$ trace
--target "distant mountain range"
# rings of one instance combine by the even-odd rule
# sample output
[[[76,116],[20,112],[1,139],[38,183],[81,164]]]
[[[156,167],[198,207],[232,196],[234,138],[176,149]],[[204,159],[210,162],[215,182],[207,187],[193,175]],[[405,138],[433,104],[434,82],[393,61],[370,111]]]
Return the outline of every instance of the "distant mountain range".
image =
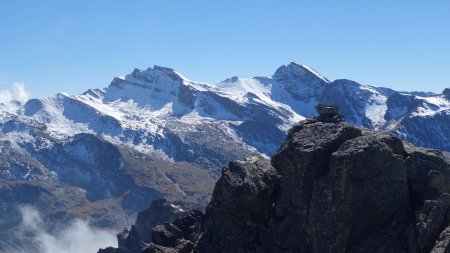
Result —
[[[243,158],[257,152],[271,156],[284,139],[288,130],[299,121],[315,115],[314,106],[323,103],[338,105],[347,122],[353,125],[393,132],[401,138],[420,146],[450,151],[450,88],[439,94],[424,92],[398,92],[388,88],[374,87],[343,79],[331,82],[314,70],[304,65],[293,62],[277,69],[274,75],[267,77],[243,78],[233,77],[214,85],[191,81],[172,69],[156,66],[143,71],[137,69],[123,78],[115,78],[107,88],[89,90],[80,95],[58,94],[49,98],[29,100],[25,103],[15,102],[0,105],[0,198],[3,202],[0,220],[0,234],[0,248],[21,248],[23,242],[7,230],[19,229],[20,219],[17,210],[18,205],[31,204],[37,207],[49,224],[63,223],[74,217],[90,218],[94,226],[120,228],[129,222],[125,217],[148,207],[151,201],[160,197],[181,202],[191,208],[202,208],[207,202],[221,168],[230,161]]]

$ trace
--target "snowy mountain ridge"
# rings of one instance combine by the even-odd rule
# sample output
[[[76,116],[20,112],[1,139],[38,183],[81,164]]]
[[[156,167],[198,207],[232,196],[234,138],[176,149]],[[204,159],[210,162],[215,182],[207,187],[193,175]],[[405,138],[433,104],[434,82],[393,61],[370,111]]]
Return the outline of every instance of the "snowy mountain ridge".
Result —
[[[73,217],[90,218],[97,227],[121,228],[128,223],[123,213],[134,215],[159,197],[181,202],[188,207],[203,208],[207,202],[220,169],[230,161],[241,159],[257,151],[268,156],[273,154],[285,138],[288,130],[295,124],[307,117],[315,116],[315,106],[319,103],[338,105],[347,122],[354,125],[389,131],[416,145],[450,151],[450,90],[446,89],[442,94],[411,92],[398,92],[391,89],[360,84],[351,80],[339,79],[331,82],[312,68],[293,62],[277,69],[272,76],[248,78],[232,77],[216,84],[208,84],[190,80],[172,69],[158,66],[144,70],[136,69],[127,76],[114,78],[108,87],[101,89],[91,89],[79,95],[59,93],[52,97],[0,104],[0,198],[6,203],[2,209],[8,219],[0,218],[0,231],[9,231],[19,226],[18,206],[31,203],[39,209],[50,224],[62,223]],[[0,232],[0,245],[17,244],[16,239]]]
[[[23,122],[31,122],[45,124],[47,133],[52,137],[61,140],[77,134],[87,132],[101,135],[117,142],[140,146],[145,150],[157,150],[162,154],[169,153],[154,142],[159,138],[164,138],[164,128],[176,122],[184,126],[184,132],[195,131],[195,126],[214,123],[224,127],[227,137],[245,147],[270,155],[276,150],[264,146],[272,144],[263,138],[259,140],[247,141],[241,137],[245,132],[235,130],[240,126],[255,119],[264,121],[264,117],[270,118],[271,126],[281,131],[285,131],[300,120],[314,115],[314,106],[320,102],[339,105],[348,122],[355,125],[392,131],[410,141],[418,139],[416,144],[445,150],[449,150],[450,146],[434,145],[418,138],[404,124],[419,118],[431,118],[449,113],[450,101],[443,95],[424,97],[407,93],[401,93],[388,89],[369,86],[343,79],[331,82],[308,66],[294,62],[279,68],[272,77],[241,78],[233,77],[214,85],[192,81],[170,68],[155,66],[144,71],[136,69],[124,78],[115,78],[107,88],[89,90],[80,95],[71,95],[60,93],[53,97],[42,99],[33,99],[22,105],[17,104],[2,109],[0,119],[3,124],[10,118]],[[405,104],[398,104],[401,99]]]

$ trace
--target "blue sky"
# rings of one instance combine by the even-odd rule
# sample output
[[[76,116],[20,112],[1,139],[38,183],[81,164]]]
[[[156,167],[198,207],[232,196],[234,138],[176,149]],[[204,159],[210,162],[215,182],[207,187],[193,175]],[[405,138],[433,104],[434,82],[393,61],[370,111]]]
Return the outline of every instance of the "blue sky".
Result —
[[[405,0],[285,1],[201,1],[146,0],[140,1],[83,0],[71,1],[15,1],[0,1],[0,89],[7,89],[17,82],[24,82],[27,89],[34,97],[48,96],[63,91],[75,94],[90,88],[106,87],[113,77],[130,73],[135,67],[144,69],[155,64],[174,68],[192,80],[214,83],[235,75],[246,77],[270,75],[280,66],[295,60],[314,68],[329,79],[346,78],[367,84],[389,87],[400,90],[422,90],[440,92],[450,85],[450,1],[444,0],[425,1]]]

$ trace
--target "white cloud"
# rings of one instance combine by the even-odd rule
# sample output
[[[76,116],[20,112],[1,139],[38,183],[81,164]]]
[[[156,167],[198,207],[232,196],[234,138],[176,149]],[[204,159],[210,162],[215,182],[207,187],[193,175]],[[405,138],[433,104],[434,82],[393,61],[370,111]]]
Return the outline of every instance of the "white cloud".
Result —
[[[6,90],[1,90],[0,93],[0,103],[7,103],[11,102],[12,98],[12,95],[10,91]]]
[[[19,83],[15,83],[13,87],[13,95],[14,99],[15,99],[21,102],[26,102],[29,98],[29,93],[25,90],[25,86],[23,82]]]
[[[109,246],[113,246],[117,244],[115,233],[108,231],[95,229],[89,226],[88,222],[78,219],[73,220],[68,226],[58,229],[51,229],[55,233],[50,233],[46,230],[45,225],[40,216],[37,210],[30,206],[22,206],[20,210],[22,217],[22,224],[23,232],[31,232],[34,236],[32,239],[37,248],[37,253],[65,253],[96,252],[101,248],[105,248]]]
[[[24,83],[20,82],[14,83],[11,89],[5,90],[0,90],[0,103],[8,103],[14,101],[18,101],[23,103],[25,102],[30,98],[30,94],[26,91]]]

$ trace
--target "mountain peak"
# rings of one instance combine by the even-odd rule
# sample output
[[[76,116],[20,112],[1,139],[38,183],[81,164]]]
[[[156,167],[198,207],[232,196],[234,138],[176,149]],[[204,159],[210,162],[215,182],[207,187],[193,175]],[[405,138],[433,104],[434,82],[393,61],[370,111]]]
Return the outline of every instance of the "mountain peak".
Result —
[[[233,76],[233,77],[226,79],[220,82],[221,83],[233,83],[239,81],[240,78],[237,76]]]
[[[156,70],[168,73],[175,73],[176,71],[172,68],[156,65],[154,65],[153,69],[150,67],[146,70]]]
[[[152,69],[150,66],[147,70],[143,71],[138,69],[136,69],[129,75],[124,79],[128,80],[130,77],[132,78],[152,83],[156,81],[161,81],[165,79],[169,79],[173,81],[180,82],[187,79],[173,69],[171,68],[159,66],[155,65]]]
[[[446,88],[442,93],[446,99],[447,98],[449,101],[450,99],[450,88]]]
[[[150,67],[145,70],[143,70],[136,68],[129,74],[123,77],[115,77],[110,83],[109,87],[123,88],[123,85],[127,84],[129,86],[138,86],[142,88],[149,88],[155,86],[155,85],[160,86],[162,85],[167,86],[175,86],[177,87],[185,81],[189,81],[189,80],[171,68],[159,66],[155,65],[154,68]]]
[[[313,78],[317,78],[321,80],[326,83],[330,83],[330,81],[319,73],[313,69],[305,65],[295,61],[294,61],[286,65],[284,65],[278,68],[273,76],[278,79],[282,79],[280,80],[292,78],[296,79]]]

